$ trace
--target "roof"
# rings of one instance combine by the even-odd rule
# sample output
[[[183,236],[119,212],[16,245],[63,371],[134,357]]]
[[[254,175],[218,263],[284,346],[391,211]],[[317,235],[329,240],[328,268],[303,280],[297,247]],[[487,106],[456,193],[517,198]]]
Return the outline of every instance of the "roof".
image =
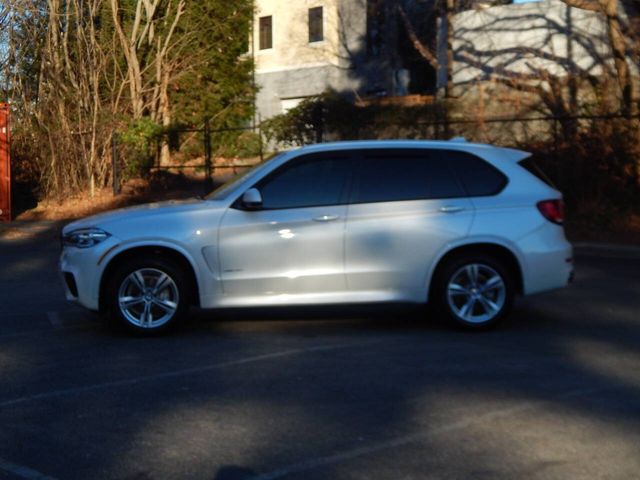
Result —
[[[485,144],[467,142],[463,139],[457,138],[449,141],[437,140],[370,140],[348,141],[321,143],[304,146],[294,150],[296,155],[303,153],[325,152],[337,150],[375,149],[396,148],[403,148],[410,149],[414,148],[441,149],[464,151],[480,155],[499,150],[511,160],[518,161],[529,156],[531,153],[520,150]]]

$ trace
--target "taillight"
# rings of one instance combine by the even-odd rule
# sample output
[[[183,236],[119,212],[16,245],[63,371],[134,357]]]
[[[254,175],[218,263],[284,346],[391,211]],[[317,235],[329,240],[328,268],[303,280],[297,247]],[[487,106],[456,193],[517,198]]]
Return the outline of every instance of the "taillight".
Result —
[[[565,211],[564,204],[563,200],[559,199],[554,199],[548,200],[541,201],[537,203],[537,208],[546,219],[554,223],[561,225],[563,224],[565,216]]]

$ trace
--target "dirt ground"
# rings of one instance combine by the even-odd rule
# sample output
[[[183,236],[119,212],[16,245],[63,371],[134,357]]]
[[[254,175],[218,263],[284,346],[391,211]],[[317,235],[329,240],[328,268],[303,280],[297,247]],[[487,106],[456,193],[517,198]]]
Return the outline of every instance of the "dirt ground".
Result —
[[[212,189],[212,185],[207,186],[203,179],[168,174],[166,175],[158,175],[151,179],[137,179],[131,180],[124,184],[119,195],[114,195],[111,188],[98,189],[92,198],[88,191],[84,194],[65,198],[43,200],[38,202],[34,208],[27,209],[16,216],[15,221],[37,221],[48,220],[52,221],[77,219],[101,212],[144,203],[167,200],[183,199],[203,195],[207,193]],[[213,188],[222,181],[214,181]]]

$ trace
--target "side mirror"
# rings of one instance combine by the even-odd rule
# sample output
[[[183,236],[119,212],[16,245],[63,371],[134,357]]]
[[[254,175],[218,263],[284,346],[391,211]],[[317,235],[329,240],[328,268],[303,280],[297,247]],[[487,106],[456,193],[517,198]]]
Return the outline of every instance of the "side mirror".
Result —
[[[263,202],[261,194],[259,190],[255,188],[251,188],[244,193],[242,197],[242,204],[245,208],[253,210],[261,208]]]

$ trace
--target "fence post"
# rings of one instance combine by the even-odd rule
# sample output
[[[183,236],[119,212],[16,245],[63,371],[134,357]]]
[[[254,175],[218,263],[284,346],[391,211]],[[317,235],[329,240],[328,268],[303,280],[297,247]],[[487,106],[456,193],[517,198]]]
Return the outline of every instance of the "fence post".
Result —
[[[119,170],[118,145],[118,135],[116,131],[113,131],[112,136],[112,175],[112,185],[113,195],[117,195],[120,194],[121,190]]]
[[[324,102],[320,100],[314,107],[312,114],[313,118],[313,122],[315,125],[315,143],[322,143],[324,134]]]
[[[559,155],[559,137],[558,120],[555,116],[553,119],[553,125],[554,147],[554,153],[555,161],[557,162]]]
[[[209,119],[207,116],[204,121],[203,142],[204,140],[205,167],[205,187],[208,191],[213,187],[212,177],[211,152],[211,135]]]
[[[263,140],[263,134],[261,124],[262,123],[261,118],[261,116],[258,112],[258,122],[259,122],[257,127],[258,129],[259,143],[259,152],[260,162],[264,161]]]

